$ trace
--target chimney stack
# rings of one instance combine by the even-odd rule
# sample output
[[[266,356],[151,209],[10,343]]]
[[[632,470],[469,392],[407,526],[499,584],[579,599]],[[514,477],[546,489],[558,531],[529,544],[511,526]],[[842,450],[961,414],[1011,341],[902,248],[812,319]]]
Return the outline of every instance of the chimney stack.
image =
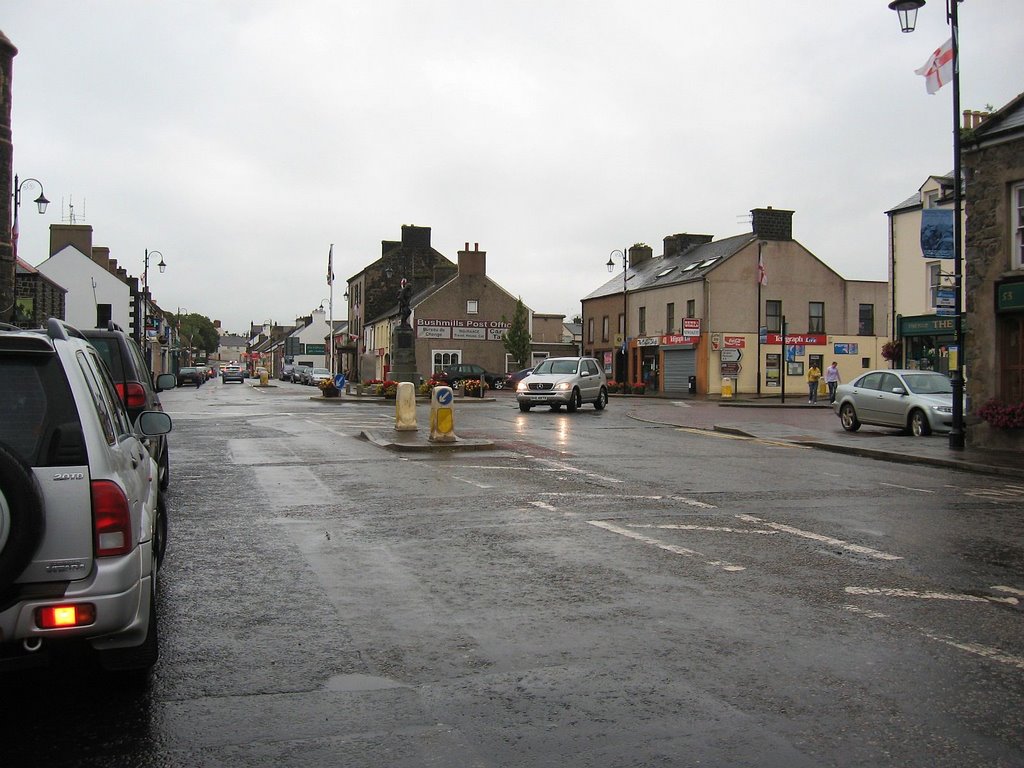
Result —
[[[751,209],[753,233],[760,239],[769,240],[792,240],[792,219],[794,212],[790,210],[774,209],[770,205],[765,209]]]

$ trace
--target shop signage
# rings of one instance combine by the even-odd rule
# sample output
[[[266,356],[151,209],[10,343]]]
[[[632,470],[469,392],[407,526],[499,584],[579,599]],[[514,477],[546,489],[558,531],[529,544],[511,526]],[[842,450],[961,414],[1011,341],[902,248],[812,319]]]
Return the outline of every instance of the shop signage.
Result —
[[[1008,283],[998,286],[996,311],[1003,312],[1024,310],[1024,282],[1017,282],[1015,283]]]
[[[511,324],[505,321],[491,320],[474,320],[470,319],[446,320],[423,318],[416,318],[416,334],[418,338],[435,339],[448,339],[476,341],[491,340],[501,340]]]
[[[724,346],[727,348],[745,348],[745,336],[726,335],[724,338]]]
[[[697,343],[697,338],[677,334],[661,335],[660,342],[661,346],[684,346],[691,347]]]
[[[659,346],[660,337],[640,337],[635,340],[637,347],[655,347]]]
[[[929,315],[901,319],[900,326],[900,336],[923,335],[946,335],[954,331],[954,320]]]
[[[682,321],[682,335],[688,337],[699,337],[701,332],[700,319],[698,318],[684,318]]]
[[[949,288],[941,288],[936,290],[936,301],[935,303],[937,307],[955,307],[956,299],[956,293],[955,289]]]
[[[823,334],[818,334],[798,335],[790,334],[786,336],[785,344],[789,345],[812,346],[826,345],[827,341],[827,335]],[[777,345],[782,344],[782,338],[780,333],[769,333],[767,337],[767,343],[770,345]]]
[[[739,349],[733,348],[724,348],[720,353],[722,363],[738,362],[741,358],[742,353]]]
[[[312,355],[321,355],[325,354],[325,344],[305,344],[305,354]]]

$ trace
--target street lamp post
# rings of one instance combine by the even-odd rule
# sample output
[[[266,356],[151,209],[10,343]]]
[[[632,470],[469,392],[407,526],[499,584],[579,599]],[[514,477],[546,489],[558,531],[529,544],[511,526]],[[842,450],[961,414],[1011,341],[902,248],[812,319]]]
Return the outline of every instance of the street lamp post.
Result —
[[[144,261],[143,284],[139,306],[139,315],[136,320],[136,340],[141,346],[145,337],[145,331],[147,320],[149,316],[148,271],[151,256],[160,255],[160,260],[157,265],[161,273],[165,272],[167,266],[162,253],[156,250],[151,251],[145,248]],[[147,362],[151,363],[151,351],[146,344],[146,354]]]
[[[962,186],[960,136],[960,102],[958,4],[964,0],[946,0],[947,21],[951,28],[953,125],[954,185],[954,340],[956,351],[955,364],[951,373],[952,395],[952,426],[949,436],[949,448],[954,449],[964,449],[965,439],[963,402],[964,396],[962,314],[963,252],[962,243]],[[898,12],[902,32],[907,33],[914,31],[918,9],[925,5],[925,0],[892,0],[888,7]]]
[[[15,282],[19,226],[18,221],[22,187],[31,182],[39,187],[40,193],[35,200],[39,214],[44,214],[49,201],[44,196],[42,183],[33,177],[22,180],[16,175],[14,179],[13,200],[13,223],[11,233],[11,261],[9,274],[0,275],[0,320],[9,312],[9,319],[16,320],[16,297]],[[8,287],[10,291],[10,304],[8,308],[5,294]]]
[[[622,344],[621,348],[622,358],[622,365],[620,381],[628,384],[629,374],[629,352],[627,328],[628,322],[627,285],[629,262],[628,249],[616,249],[611,252],[606,265],[608,272],[612,273],[616,267],[614,259],[617,254],[621,258],[623,266],[623,286],[622,290],[623,306],[622,335]]]

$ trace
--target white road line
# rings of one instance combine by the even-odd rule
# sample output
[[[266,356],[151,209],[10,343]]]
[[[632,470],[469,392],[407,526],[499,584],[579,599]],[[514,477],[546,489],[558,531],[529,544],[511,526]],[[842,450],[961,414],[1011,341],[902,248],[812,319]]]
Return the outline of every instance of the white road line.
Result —
[[[776,535],[780,532],[774,530],[752,529],[739,529],[727,527],[680,524],[630,524],[629,528],[652,529],[681,530],[687,530],[749,534]]]
[[[545,502],[539,501],[531,501],[527,504],[546,510],[551,511],[557,511],[559,509]]]
[[[902,557],[879,551],[871,548],[853,544],[845,541],[803,530],[782,524],[772,522],[750,515],[736,515],[738,519],[761,524],[777,530],[824,543],[877,559],[890,561],[903,559]]]
[[[886,614],[879,612],[861,608],[857,606],[847,604],[842,607],[849,612],[855,613],[876,619],[883,619],[890,617]]]
[[[999,649],[974,643],[959,642],[949,637],[923,631],[924,636],[930,639],[987,659],[1012,666],[1024,671],[1024,657],[1014,656]]]
[[[1007,586],[998,585],[1000,586],[993,586],[992,589],[998,591],[1005,592],[1023,597],[1024,597],[1024,590],[1019,589]]]
[[[689,403],[682,401],[670,401],[670,405],[678,407],[682,407],[687,408],[691,407]]]
[[[705,558],[703,554],[698,551],[663,542],[651,537],[608,522],[592,520],[586,522],[591,525],[661,549],[672,553],[688,557]],[[744,571],[745,567],[718,560],[704,560],[705,564],[721,568],[726,571],[731,572]]]
[[[553,497],[613,498],[623,500],[660,501],[666,500],[679,502],[686,505],[706,509],[716,509],[715,505],[709,504],[685,497],[658,495],[632,495],[574,492],[544,492],[539,495]]]
[[[891,483],[881,482],[880,481],[880,485],[912,491],[931,494],[936,492],[932,489],[926,489],[910,487]]]
[[[987,598],[957,593],[927,592],[896,588],[875,588],[847,586],[844,591],[849,594],[866,595],[879,595],[889,597],[898,597],[924,599],[971,602],[988,602]]]
[[[452,479],[468,484],[481,489],[490,489],[494,487],[494,486],[477,482],[473,480],[465,478],[455,475],[451,475]]]

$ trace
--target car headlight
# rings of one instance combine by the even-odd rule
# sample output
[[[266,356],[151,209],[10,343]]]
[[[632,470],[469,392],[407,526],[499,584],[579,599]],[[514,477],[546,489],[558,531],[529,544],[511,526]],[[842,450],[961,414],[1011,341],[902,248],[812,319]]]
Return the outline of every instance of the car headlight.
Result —
[[[931,407],[935,412],[946,414],[952,414],[952,406],[940,405],[935,405]]]
[[[528,387],[524,381],[520,381],[517,385],[516,390],[518,392],[524,392],[528,391]]]
[[[560,382],[555,385],[554,389],[561,391],[565,391],[570,389],[572,385],[571,382]]]

